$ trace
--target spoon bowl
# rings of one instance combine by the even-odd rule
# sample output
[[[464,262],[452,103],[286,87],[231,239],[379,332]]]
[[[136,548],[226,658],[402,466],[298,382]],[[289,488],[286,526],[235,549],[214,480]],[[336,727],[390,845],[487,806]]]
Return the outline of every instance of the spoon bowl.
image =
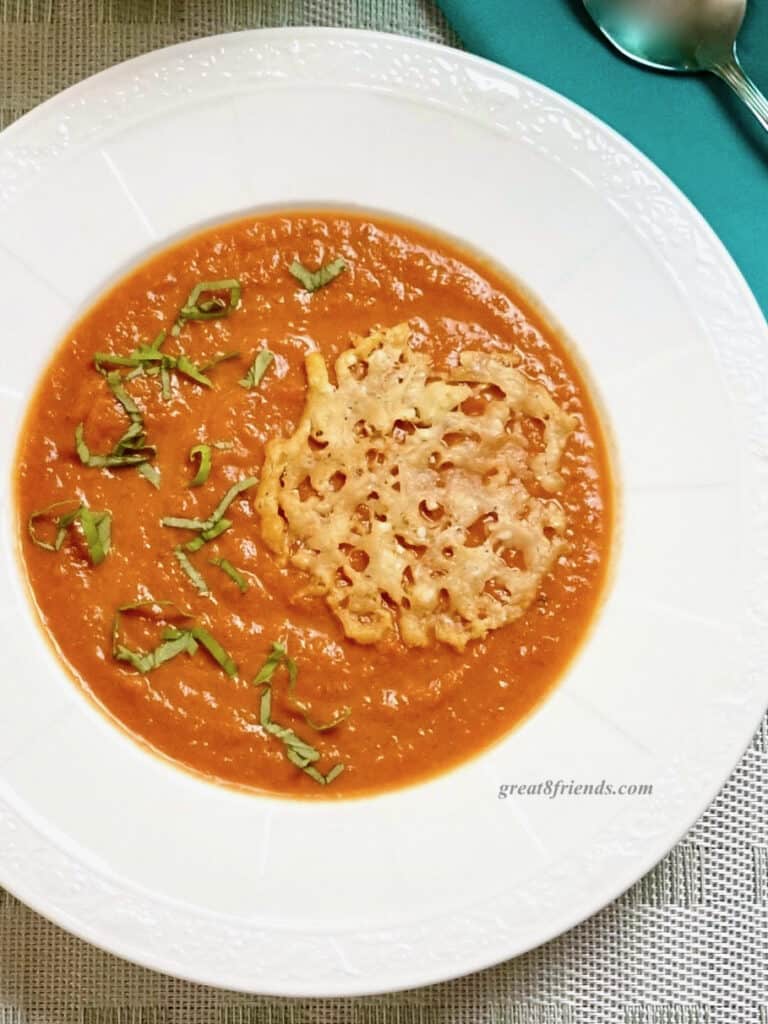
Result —
[[[763,126],[768,130],[768,101],[741,68],[736,51],[736,41],[745,15],[747,0],[584,0],[585,8],[602,32],[620,52],[629,58],[649,67],[672,72],[711,72],[723,79],[752,111]]]

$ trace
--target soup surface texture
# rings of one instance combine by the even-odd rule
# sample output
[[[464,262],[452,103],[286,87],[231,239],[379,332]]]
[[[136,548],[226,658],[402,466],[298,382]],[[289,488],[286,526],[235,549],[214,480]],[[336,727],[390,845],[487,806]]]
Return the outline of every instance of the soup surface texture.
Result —
[[[488,746],[515,725],[554,685],[589,628],[606,581],[613,527],[613,488],[606,442],[583,376],[556,332],[505,276],[440,236],[382,217],[322,210],[257,216],[214,227],[154,256],[114,287],[72,328],[43,376],[22,431],[17,464],[20,544],[30,586],[45,629],[80,686],[138,738],[188,768],[229,783],[294,796],[335,798],[397,787],[441,772]],[[304,510],[323,505],[309,480],[310,502],[297,478],[278,500],[258,487],[267,445],[298,437],[313,359],[318,390],[330,393],[338,423],[354,400],[376,417],[372,385],[364,396],[350,375],[348,401],[337,387],[337,358],[377,331],[395,329],[375,343],[396,364],[395,342],[428,382],[462,374],[462,353],[479,353],[487,374],[497,358],[537,386],[542,409],[554,402],[567,432],[557,471],[528,479],[530,498],[550,510],[560,534],[513,614],[507,609],[485,636],[476,623],[441,633],[440,604],[449,589],[434,595],[429,619],[419,620],[407,595],[394,613],[385,593],[371,616],[363,604],[352,631],[346,585],[365,599],[363,572],[384,548],[410,556],[410,585],[422,554],[418,543],[369,544],[350,566],[335,568],[332,584],[318,587],[322,564],[311,557],[280,557],[281,547],[313,535]],[[531,455],[545,443],[541,420],[513,417],[512,442]],[[463,534],[470,549],[501,528],[493,511]],[[461,451],[471,469],[471,453],[443,429],[444,473],[453,471]],[[430,530],[444,511],[435,493],[412,496]],[[408,452],[414,431],[427,430],[416,416],[395,426]],[[349,505],[344,514],[380,521],[373,491],[368,506]],[[311,461],[326,441],[305,436],[301,456]],[[480,375],[483,401],[498,403],[502,391]],[[290,452],[271,475],[285,484],[295,459]],[[487,607],[511,598],[486,586],[481,596]],[[294,261],[313,272],[338,260],[325,281],[308,276]],[[396,457],[367,454],[397,475]],[[455,557],[451,545],[441,544],[440,565]],[[556,534],[548,519],[541,521],[542,538]],[[336,473],[330,489],[345,486],[345,473]],[[474,562],[462,547],[466,573]],[[354,448],[364,465],[367,448]],[[510,580],[519,571],[509,557]]]

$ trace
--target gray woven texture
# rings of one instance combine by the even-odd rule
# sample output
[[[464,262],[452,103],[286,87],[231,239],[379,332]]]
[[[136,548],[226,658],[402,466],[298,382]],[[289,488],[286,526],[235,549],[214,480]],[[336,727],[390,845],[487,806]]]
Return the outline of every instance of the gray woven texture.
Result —
[[[129,965],[62,932],[0,890],[0,1024],[361,1024],[700,1024],[768,1024],[768,718],[721,794],[681,844],[663,862],[616,903],[561,938],[519,959],[451,983],[387,997],[330,1001],[251,998],[181,982]],[[301,24],[357,26],[404,33],[454,45],[460,43],[430,0],[0,0],[0,126],[5,124],[59,90],[115,62],[180,40],[241,28]]]

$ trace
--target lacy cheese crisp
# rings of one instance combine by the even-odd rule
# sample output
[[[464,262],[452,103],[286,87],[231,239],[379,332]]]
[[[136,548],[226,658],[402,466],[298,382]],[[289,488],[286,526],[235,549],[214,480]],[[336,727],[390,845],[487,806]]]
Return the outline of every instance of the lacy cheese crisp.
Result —
[[[293,435],[269,443],[257,498],[263,538],[284,564],[289,562],[311,576],[310,592],[324,597],[350,639],[372,644],[398,633],[406,646],[425,646],[437,640],[459,649],[518,618],[533,601],[544,577],[567,546],[565,512],[553,497],[563,484],[559,465],[575,420],[559,408],[547,391],[518,371],[510,354],[463,351],[458,367],[438,372],[427,354],[411,347],[407,323],[357,339],[335,362],[336,384],[331,383],[323,357],[315,351],[306,357],[308,392],[303,415]]]

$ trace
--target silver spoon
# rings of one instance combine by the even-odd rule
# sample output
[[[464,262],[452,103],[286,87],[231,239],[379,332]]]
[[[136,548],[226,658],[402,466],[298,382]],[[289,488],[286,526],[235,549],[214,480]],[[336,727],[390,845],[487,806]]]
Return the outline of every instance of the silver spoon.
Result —
[[[768,100],[744,72],[737,57],[736,39],[744,17],[747,0],[584,0],[585,7],[602,32],[626,56],[648,66],[670,71],[691,72],[709,71],[720,77],[750,109],[764,128],[768,131]]]

